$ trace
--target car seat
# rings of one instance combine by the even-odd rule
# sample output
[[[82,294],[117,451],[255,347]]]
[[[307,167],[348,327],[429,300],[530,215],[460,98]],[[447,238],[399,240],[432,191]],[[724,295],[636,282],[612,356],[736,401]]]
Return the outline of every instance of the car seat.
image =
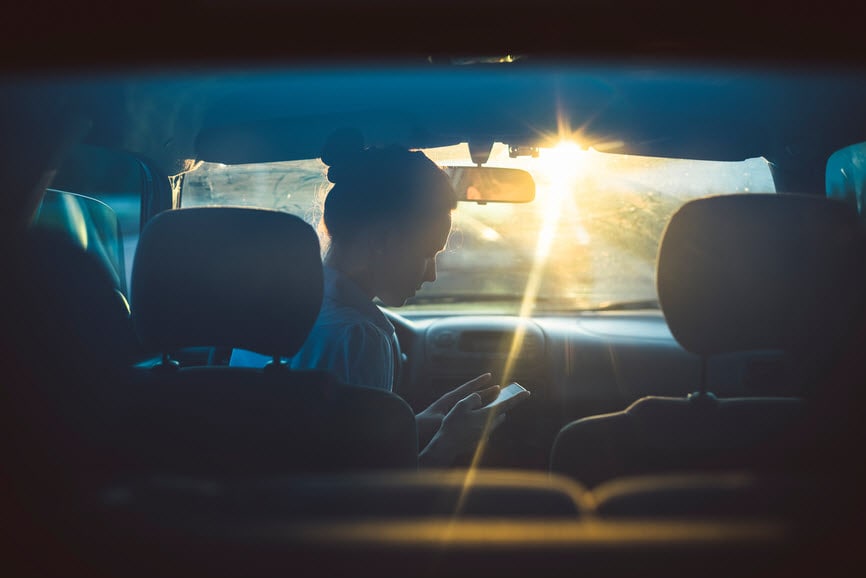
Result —
[[[553,476],[537,471],[478,469],[474,470],[454,469],[447,470],[425,469],[421,471],[352,472],[269,477],[239,480],[193,477],[152,477],[110,484],[100,489],[98,498],[107,513],[161,520],[245,523],[288,523],[300,520],[336,520],[412,518],[493,518],[510,520],[542,517],[559,521],[593,515],[592,496],[581,486],[565,476]]]
[[[161,361],[151,368],[142,368],[116,414],[130,454],[129,471],[168,474],[253,475],[338,471],[349,469],[416,468],[418,450],[414,414],[405,402],[392,393],[342,384],[325,371],[291,371],[279,358],[292,356],[301,347],[317,316],[322,299],[322,269],[318,239],[313,229],[300,218],[282,212],[247,208],[205,207],[166,211],[153,218],[142,232],[134,262],[131,287],[134,326],[146,349],[161,352]],[[244,347],[273,354],[274,362],[262,369],[217,366],[181,367],[171,357],[187,347]]]
[[[822,395],[840,343],[849,335],[861,298],[859,275],[862,268],[857,214],[842,203],[815,196],[784,194],[740,194],[702,198],[685,203],[672,217],[664,232],[658,257],[657,288],[662,311],[674,337],[687,350],[702,357],[702,382],[695,384],[695,392],[685,398],[649,396],[636,401],[623,411],[580,419],[566,425],[557,436],[551,453],[550,470],[571,476],[590,487],[624,475],[738,469],[767,472],[809,468],[807,456],[818,453],[811,402]],[[715,355],[758,350],[780,350],[788,354],[797,369],[788,376],[790,397],[733,398],[719,399],[706,389],[707,359]]]
[[[113,391],[128,381],[128,367],[137,344],[130,321],[128,304],[117,290],[114,280],[104,261],[62,232],[34,228],[3,248],[3,306],[0,310],[0,340],[4,353],[4,377],[0,395],[0,421],[4,430],[2,445],[4,460],[4,495],[9,496],[9,517],[22,516],[27,522],[56,528],[76,512],[78,492],[112,477],[121,452],[115,443],[110,416]]]

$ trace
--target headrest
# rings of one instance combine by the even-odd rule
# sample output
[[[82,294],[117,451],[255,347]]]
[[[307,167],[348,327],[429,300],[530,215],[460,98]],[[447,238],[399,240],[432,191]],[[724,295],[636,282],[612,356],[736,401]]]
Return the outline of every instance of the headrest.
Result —
[[[323,293],[323,276],[318,238],[313,228],[298,217],[277,211],[246,208],[202,207],[166,211],[153,218],[141,234],[134,261],[131,292],[134,323],[141,340],[148,349],[169,353],[181,348],[195,346],[238,347],[273,355],[291,356],[302,346],[318,315]]]
[[[684,348],[700,356],[754,349],[780,349],[793,353],[805,352],[817,346],[824,347],[845,333],[862,298],[859,282],[863,270],[857,214],[849,205],[818,196],[786,194],[740,194],[702,198],[685,203],[671,218],[663,235],[658,258],[657,283],[659,302],[672,334]]]

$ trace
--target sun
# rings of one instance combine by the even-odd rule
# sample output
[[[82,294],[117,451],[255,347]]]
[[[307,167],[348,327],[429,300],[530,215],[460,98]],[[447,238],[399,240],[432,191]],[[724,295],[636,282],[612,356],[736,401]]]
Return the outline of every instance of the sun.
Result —
[[[577,181],[583,170],[587,152],[576,142],[569,140],[562,140],[554,147],[542,149],[540,156],[536,174],[543,176],[544,184],[538,188],[537,200],[543,221],[535,252],[536,260],[546,260],[555,239],[560,216],[566,208],[565,204],[572,195]]]
[[[564,140],[550,148],[542,149],[539,158],[539,169],[545,172],[554,186],[558,188],[572,185],[580,173],[585,161],[586,151],[576,142],[569,140]]]

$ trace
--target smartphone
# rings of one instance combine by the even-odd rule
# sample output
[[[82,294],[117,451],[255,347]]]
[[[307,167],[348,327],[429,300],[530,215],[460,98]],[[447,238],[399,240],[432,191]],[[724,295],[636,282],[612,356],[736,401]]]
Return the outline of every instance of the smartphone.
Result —
[[[513,382],[504,388],[502,388],[497,398],[485,406],[483,408],[490,408],[495,407],[523,392],[530,393],[526,389],[516,382]]]

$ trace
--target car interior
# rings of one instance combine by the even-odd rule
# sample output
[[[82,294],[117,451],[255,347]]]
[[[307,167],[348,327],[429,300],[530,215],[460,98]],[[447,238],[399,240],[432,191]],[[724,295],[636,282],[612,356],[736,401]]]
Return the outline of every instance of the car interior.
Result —
[[[486,24],[474,41],[405,51],[410,24],[384,44],[358,45],[347,22],[334,26],[348,47],[302,30],[281,44],[274,43],[276,4],[255,0],[234,24],[261,27],[262,39],[229,52],[209,31],[232,27],[230,2],[218,2],[195,29],[166,25],[179,40],[149,51],[139,41],[154,29],[154,13],[129,28],[129,42],[104,56],[72,42],[67,28],[49,24],[43,30],[70,53],[46,60],[40,51],[0,70],[3,202],[2,412],[5,575],[172,576],[376,575],[719,576],[841,575],[861,561],[864,515],[863,403],[866,284],[866,67],[842,37],[822,56],[797,42],[805,14],[767,49],[763,42],[720,44],[727,35],[693,36],[678,28],[625,26],[606,51],[600,30],[560,46],[552,41],[571,29],[536,14],[522,26],[496,21],[525,51],[502,50],[489,22],[472,11],[450,33]],[[348,129],[367,146],[421,150],[446,172],[459,199],[447,245],[436,258],[437,274],[400,308],[375,302],[395,328],[401,351],[394,392],[348,384],[327,370],[292,370],[288,361],[301,349],[317,318],[324,296],[322,203],[329,187],[321,152],[329,137]],[[517,382],[531,392],[482,443],[466,449],[449,467],[424,468],[416,415],[440,396],[486,371],[498,385]],[[327,2],[295,13],[320,20],[341,7]],[[107,43],[118,39],[96,20],[83,28]],[[235,364],[238,350],[258,353],[262,368]],[[353,16],[372,19],[388,3],[379,3]],[[586,14],[612,19],[616,10],[594,7]],[[524,31],[549,26],[546,43]],[[757,8],[749,32],[769,13]]]

